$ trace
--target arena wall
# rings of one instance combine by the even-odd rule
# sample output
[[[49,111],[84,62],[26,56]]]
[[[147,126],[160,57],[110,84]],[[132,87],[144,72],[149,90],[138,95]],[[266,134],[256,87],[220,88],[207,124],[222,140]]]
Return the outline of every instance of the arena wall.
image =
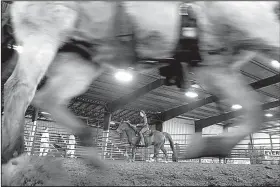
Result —
[[[34,124],[31,119],[26,118],[25,131],[25,151],[30,154],[35,155],[40,155],[41,148],[47,145],[49,149],[48,156],[79,157],[80,153],[75,150],[79,147],[79,139],[75,137],[75,141],[71,143],[69,139],[71,134],[64,128],[51,121],[45,121],[39,120]],[[267,164],[279,164],[280,152],[280,144],[278,136],[269,136],[268,134],[260,133],[252,134],[253,142],[253,146],[251,145],[249,136],[247,137],[238,144],[226,159],[228,163],[244,163],[251,163],[256,164],[260,163]],[[114,130],[110,130],[107,144],[104,144],[103,128],[91,127],[96,136],[93,141],[96,141],[100,154],[103,159],[111,159],[115,160],[120,159],[127,159],[131,154],[131,147],[127,142],[126,136],[121,137]],[[194,123],[192,120],[175,118],[163,123],[163,131],[170,133],[173,139],[177,153],[180,152],[182,148],[188,144],[188,139],[194,132]],[[142,161],[146,161],[151,159],[154,153],[153,146],[146,148],[141,148],[137,149],[136,160]],[[214,125],[203,129],[203,136],[222,134],[222,126]],[[216,159],[204,159],[200,160],[188,160],[192,162],[211,163],[221,162]],[[168,141],[166,141],[165,146],[168,152],[170,162],[172,158],[172,152]],[[46,128],[48,128],[49,135],[48,139],[43,137]],[[42,140],[46,140],[47,139],[49,144],[43,144]],[[155,129],[155,127],[151,125],[150,129]],[[229,132],[235,129],[233,128],[229,128]],[[68,154],[69,152],[74,153],[72,156]],[[161,151],[159,157],[163,157]],[[54,146],[55,143],[58,146]]]

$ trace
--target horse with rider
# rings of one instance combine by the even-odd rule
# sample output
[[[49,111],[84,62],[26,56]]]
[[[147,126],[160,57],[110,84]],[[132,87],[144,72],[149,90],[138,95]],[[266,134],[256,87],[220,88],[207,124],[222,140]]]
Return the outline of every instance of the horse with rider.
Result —
[[[136,160],[135,159],[135,156],[136,148],[141,147],[149,147],[153,145],[154,147],[154,154],[153,158],[157,161],[158,161],[158,157],[159,151],[160,149],[164,154],[165,161],[169,160],[168,159],[168,156],[167,151],[164,146],[167,140],[170,144],[170,147],[173,153],[172,156],[172,161],[176,162],[178,161],[178,157],[174,144],[173,140],[169,133],[165,132],[161,132],[157,130],[150,130],[147,118],[147,116],[144,110],[141,110],[140,113],[141,119],[142,117],[141,123],[134,125],[133,125],[128,121],[123,121],[123,120],[118,124],[118,128],[115,130],[121,135],[124,133],[126,133],[128,141],[129,144],[132,145],[132,161]]]

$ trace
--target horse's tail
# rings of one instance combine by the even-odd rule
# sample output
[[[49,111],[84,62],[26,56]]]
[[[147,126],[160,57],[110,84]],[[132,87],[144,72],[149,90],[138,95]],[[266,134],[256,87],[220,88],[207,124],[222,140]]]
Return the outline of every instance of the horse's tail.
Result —
[[[173,152],[172,159],[174,162],[177,162],[178,160],[177,152],[176,152],[173,140],[169,133],[165,132],[163,132],[164,136],[167,138],[170,143],[170,148],[171,148]]]

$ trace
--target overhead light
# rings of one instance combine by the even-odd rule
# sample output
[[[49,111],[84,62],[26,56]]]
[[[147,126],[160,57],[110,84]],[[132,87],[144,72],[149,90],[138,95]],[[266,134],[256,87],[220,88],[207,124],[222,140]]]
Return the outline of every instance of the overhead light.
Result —
[[[272,60],[271,63],[272,66],[276,68],[280,68],[280,63],[276,60]]]
[[[15,50],[19,53],[22,53],[23,49],[23,47],[21,46],[15,46],[14,44],[13,49]]]
[[[185,93],[186,96],[191,98],[195,98],[199,95],[197,93],[192,91],[189,91]]]
[[[186,27],[182,29],[182,33],[184,37],[189,37],[193,38],[197,36],[197,32],[196,32],[195,28],[192,28]]]
[[[242,106],[238,104],[234,104],[233,106],[232,104],[232,109],[233,109],[237,110],[242,108]]]
[[[133,78],[131,73],[125,70],[118,70],[120,71],[116,72],[115,77],[117,80],[124,82],[130,82],[132,79]]]
[[[199,88],[201,87],[197,84],[192,84],[191,87],[195,88]]]
[[[46,115],[50,115],[50,113],[44,112],[40,112],[41,114]]]
[[[272,117],[274,115],[270,113],[268,113],[264,115],[267,117]]]

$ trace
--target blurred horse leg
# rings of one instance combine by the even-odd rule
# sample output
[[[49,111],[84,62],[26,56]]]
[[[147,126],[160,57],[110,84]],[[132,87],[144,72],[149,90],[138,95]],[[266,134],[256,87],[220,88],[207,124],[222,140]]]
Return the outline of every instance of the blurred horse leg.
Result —
[[[45,86],[41,90],[37,92],[32,103],[35,106],[49,112],[59,125],[69,128],[73,134],[77,135],[81,141],[82,146],[92,147],[94,145],[93,140],[93,136],[90,127],[87,126],[79,119],[68,110],[66,106],[72,98],[82,94],[86,91],[94,79],[98,77],[102,73],[102,69],[99,65],[82,58],[79,54],[73,53],[58,53],[57,57],[55,58],[53,63],[50,67],[47,75],[49,78]],[[97,165],[101,164],[97,157],[97,153],[91,148],[82,148],[86,152],[82,155],[90,161]]]
[[[207,90],[216,95],[221,95],[225,98],[232,104],[239,104],[243,106],[244,118],[241,122],[239,127],[233,132],[224,133],[221,135],[213,137],[206,137],[202,138],[201,135],[196,135],[190,144],[186,149],[184,155],[185,159],[207,156],[226,156],[236,144],[250,134],[255,132],[262,126],[263,114],[258,94],[252,88],[248,86],[245,80],[239,72],[240,67],[254,56],[256,52],[247,52],[254,51],[271,54],[272,55],[279,52],[279,20],[273,10],[276,2],[263,2],[253,3],[248,1],[240,3],[232,2],[214,2],[204,7],[206,14],[204,21],[206,23],[201,22],[200,26],[205,25],[204,29],[212,32],[201,32],[200,43],[200,48],[203,54],[203,63],[207,64],[210,66],[194,70],[199,82],[205,85]],[[225,47],[229,50],[224,52],[223,56],[217,55],[209,55],[205,52],[210,45],[221,47]],[[239,55],[234,52],[240,52],[243,50]],[[262,8],[262,13],[258,12]],[[198,19],[200,22],[202,19]]]
[[[223,98],[229,99],[230,104],[241,104],[243,108],[244,112],[244,120],[240,124],[239,128],[237,128],[235,132],[223,133],[222,135],[213,137],[206,137],[196,136],[187,148],[184,157],[185,159],[207,156],[226,156],[236,144],[250,134],[256,132],[260,127],[262,123],[263,115],[261,105],[258,101],[259,101],[259,95],[251,88],[247,85],[245,79],[243,79],[242,75],[232,70],[227,67],[211,66],[213,67],[208,67],[197,69],[196,74],[200,82],[204,84],[208,90],[212,91],[212,93],[217,91],[221,93],[225,97]]]
[[[166,149],[164,147],[164,142],[163,145],[161,147],[162,152],[163,152],[165,157],[165,161],[168,161],[168,155]]]
[[[135,160],[136,146],[133,146],[132,149],[132,157],[131,161],[134,162]]]
[[[160,147],[161,146],[157,144],[155,145],[154,146],[154,157],[153,157],[157,163],[158,161],[158,156]]]
[[[13,73],[7,81],[4,87],[4,95],[5,99],[4,104],[4,122],[2,128],[2,155],[7,162],[15,150],[16,145],[16,141],[23,133],[22,129],[23,123],[22,123],[24,116],[25,112],[33,97],[35,93],[37,85],[43,76],[52,60],[53,56],[55,55],[55,51],[56,45],[52,43],[48,43],[43,41],[41,36],[37,36],[27,38],[23,45],[24,46],[24,50],[22,54],[20,54],[18,63]],[[40,48],[37,46],[40,45]]]
[[[16,156],[21,155],[24,151],[25,147],[24,142],[24,133],[22,134],[18,137],[16,144],[15,142],[16,145],[15,148],[14,156],[16,152],[17,153]],[[26,122],[25,121],[23,118],[21,124],[22,124],[21,129],[22,127],[21,132],[24,132],[24,125],[22,125]]]
[[[56,54],[56,53],[61,41],[65,40],[63,33],[65,32],[73,26],[76,16],[74,11],[65,7],[50,16],[47,9],[43,9],[34,5],[34,6],[29,7],[28,2],[14,2],[11,8],[11,12],[13,24],[15,31],[15,35],[18,44],[22,45],[23,50],[19,55],[19,59],[13,72],[5,84],[4,89],[4,122],[2,126],[2,161],[6,162],[11,159],[16,147],[17,139],[24,133],[22,129],[22,119],[24,119],[25,112],[28,106],[34,97],[37,86],[44,75]],[[27,10],[29,14],[25,14]],[[41,14],[37,14],[39,10]]]
[[[42,156],[43,154],[44,149],[42,148],[40,148],[40,152],[39,156]]]

